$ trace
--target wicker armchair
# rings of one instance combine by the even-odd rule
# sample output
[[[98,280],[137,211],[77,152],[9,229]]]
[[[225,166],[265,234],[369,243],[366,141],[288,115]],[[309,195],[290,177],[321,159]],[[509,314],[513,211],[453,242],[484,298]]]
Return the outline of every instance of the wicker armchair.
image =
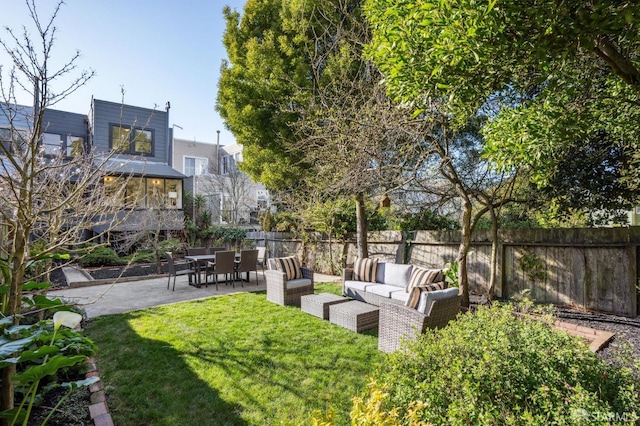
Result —
[[[301,296],[305,295],[314,294],[314,273],[312,269],[304,267],[301,268],[303,278],[294,280],[287,281],[283,272],[276,270],[273,259],[268,259],[268,263],[269,269],[265,271],[266,289],[266,296],[267,300],[281,305],[292,305],[300,307],[301,303]]]
[[[404,340],[412,340],[416,339],[428,328],[440,328],[446,326],[450,320],[454,319],[460,310],[461,295],[447,299],[434,301],[429,314],[423,314],[414,309],[401,305],[393,303],[385,302],[381,304],[379,314],[378,349],[385,352],[392,352],[399,349]]]

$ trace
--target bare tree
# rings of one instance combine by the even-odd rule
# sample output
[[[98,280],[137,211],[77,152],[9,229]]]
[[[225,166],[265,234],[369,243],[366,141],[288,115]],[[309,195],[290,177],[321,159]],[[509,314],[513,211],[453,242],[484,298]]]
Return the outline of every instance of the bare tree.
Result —
[[[248,223],[250,210],[255,204],[255,197],[254,190],[255,186],[248,175],[232,165],[227,174],[212,174],[199,177],[198,189],[200,194],[207,196],[219,195],[221,206],[211,206],[211,213],[214,223],[220,221],[220,219],[230,225],[236,225]]]
[[[167,235],[168,230],[179,230],[184,228],[184,218],[174,210],[168,210],[166,207],[170,200],[165,196],[159,196],[147,201],[151,204],[147,209],[137,211],[134,213],[132,223],[135,223],[135,227],[131,226],[121,232],[118,241],[114,242],[120,250],[127,252],[138,249],[144,250],[149,249],[153,251],[157,274],[162,273],[162,262],[161,243]]]
[[[42,145],[42,136],[47,128],[45,117],[46,110],[75,91],[93,76],[93,71],[81,71],[78,77],[69,80],[68,75],[76,70],[78,51],[58,70],[49,69],[57,29],[53,23],[64,1],[58,1],[49,20],[42,22],[37,12],[35,0],[27,0],[27,5],[37,32],[32,39],[25,26],[20,36],[7,27],[8,38],[0,38],[0,44],[14,63],[10,70],[3,68],[0,77],[0,90],[4,104],[0,108],[8,125],[6,129],[7,143],[0,144],[0,222],[5,231],[2,259],[0,263],[3,285],[8,287],[8,295],[2,302],[2,315],[14,317],[14,324],[18,324],[28,266],[57,254],[73,251],[79,242],[99,238],[103,235],[88,232],[96,225],[108,230],[112,225],[118,208],[115,200],[123,197],[123,188],[118,188],[108,193],[104,191],[100,169],[109,158],[109,154],[77,151],[71,157],[62,152],[47,152]],[[16,371],[14,365],[3,368],[2,383],[2,409],[8,409],[14,406],[14,390],[11,379]],[[16,90],[23,90],[33,95],[34,103],[32,108],[17,106]],[[63,80],[63,87],[53,90],[53,85]]]

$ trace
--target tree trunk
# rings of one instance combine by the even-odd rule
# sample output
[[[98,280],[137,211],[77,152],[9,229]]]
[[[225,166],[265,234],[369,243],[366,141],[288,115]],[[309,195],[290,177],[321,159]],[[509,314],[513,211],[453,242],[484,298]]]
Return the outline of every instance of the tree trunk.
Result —
[[[496,285],[497,265],[498,241],[498,219],[495,213],[495,211],[492,205],[489,205],[489,210],[492,222],[492,241],[490,267],[490,277],[488,293],[486,296],[488,300],[492,300],[495,290]]]
[[[359,258],[368,258],[367,232],[367,221],[365,203],[364,194],[360,193],[356,195],[356,205],[357,227],[357,252]]]
[[[13,244],[14,244],[13,251],[15,255],[11,263],[15,267],[11,269],[10,293],[8,300],[8,306],[4,307],[6,316],[14,316],[14,324],[17,325],[19,320],[17,314],[20,313],[25,266],[27,262],[26,249],[27,240],[23,237],[29,233],[15,233]],[[16,373],[16,365],[10,365],[2,369],[2,387],[0,401],[2,404],[0,411],[8,410],[14,407],[14,385],[12,379]],[[4,420],[2,424],[8,424]]]
[[[2,369],[2,382],[3,384],[0,399],[2,405],[1,410],[3,411],[14,407],[14,386],[12,380],[16,373],[16,364],[12,364],[7,366]],[[6,420],[1,420],[1,424],[4,426],[9,424],[9,419],[4,419]]]
[[[471,242],[471,225],[472,205],[470,201],[466,199],[463,199],[463,210],[461,220],[461,240],[458,255],[458,264],[459,284],[462,295],[462,306],[467,307],[469,306],[469,288],[467,272],[467,255]]]
[[[330,272],[335,275],[336,271],[336,270],[333,259],[333,242],[332,237],[333,229],[332,225],[329,229],[328,236],[329,258]]]

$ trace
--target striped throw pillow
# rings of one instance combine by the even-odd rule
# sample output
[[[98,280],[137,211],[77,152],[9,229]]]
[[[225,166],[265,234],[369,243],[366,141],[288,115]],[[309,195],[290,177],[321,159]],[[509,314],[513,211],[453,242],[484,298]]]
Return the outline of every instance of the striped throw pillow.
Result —
[[[291,256],[292,257],[277,258],[275,259],[276,269],[281,272],[285,273],[285,280],[289,280],[298,279],[302,278],[302,274],[300,262],[298,261],[297,257]]]
[[[376,283],[376,275],[378,263],[378,259],[362,258],[356,258],[353,268],[353,279],[356,281],[372,282]]]
[[[440,269],[429,269],[413,266],[411,277],[406,291],[410,293],[409,297],[405,305],[411,308],[416,308],[419,302],[421,292],[428,291],[442,290],[447,288],[447,284],[443,281],[442,272]],[[440,280],[437,282],[433,281]]]

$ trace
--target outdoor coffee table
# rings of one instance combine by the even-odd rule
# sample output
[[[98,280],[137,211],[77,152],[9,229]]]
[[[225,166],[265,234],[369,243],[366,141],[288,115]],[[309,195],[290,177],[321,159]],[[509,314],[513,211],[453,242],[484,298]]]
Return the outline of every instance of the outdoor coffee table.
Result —
[[[343,327],[355,332],[360,332],[377,327],[379,319],[379,307],[359,301],[348,301],[348,302],[332,305],[330,306],[329,319],[330,323]]]
[[[304,312],[325,320],[329,319],[329,308],[331,305],[348,302],[348,298],[329,293],[318,293],[320,294],[305,295],[301,297],[301,310]]]

